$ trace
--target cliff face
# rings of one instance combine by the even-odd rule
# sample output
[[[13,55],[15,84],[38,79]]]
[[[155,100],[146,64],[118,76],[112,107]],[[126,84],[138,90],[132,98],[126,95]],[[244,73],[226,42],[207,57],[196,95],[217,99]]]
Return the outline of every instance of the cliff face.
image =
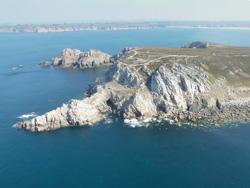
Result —
[[[197,71],[194,67],[185,67],[179,64],[172,64],[169,70],[163,67],[165,66],[160,66],[159,69],[153,72],[150,85],[152,91],[155,97],[155,102],[159,107],[165,111],[168,106],[176,106],[181,109],[186,110],[188,106],[192,105],[195,98],[198,94],[202,94],[206,92],[210,89],[210,83],[204,78],[202,74]]]
[[[52,130],[68,126],[77,126],[92,125],[104,118],[103,113],[111,112],[127,119],[137,118],[139,120],[155,117],[159,119],[170,118],[177,120],[186,120],[195,121],[205,118],[209,118],[216,120],[228,118],[235,119],[249,118],[250,112],[250,94],[249,79],[245,78],[249,67],[243,61],[249,62],[250,57],[245,55],[250,53],[250,48],[238,48],[226,47],[219,45],[214,46],[210,45],[211,49],[204,49],[200,50],[192,49],[139,48],[134,48],[121,54],[116,56],[116,62],[110,68],[102,82],[98,78],[86,93],[86,98],[82,100],[73,100],[59,108],[44,115],[37,117],[30,121],[18,123],[17,128],[36,131]],[[76,51],[65,56],[70,57],[79,57],[82,52]],[[233,78],[229,75],[229,71],[237,72],[240,68],[242,71],[237,73]],[[214,60],[220,60],[219,65],[213,64]],[[229,55],[231,58],[225,60]],[[245,66],[245,71],[241,66]],[[236,83],[234,79],[239,80]]]
[[[60,57],[56,57],[52,59],[53,63],[52,65],[57,66],[59,66],[63,68],[69,67],[80,68],[87,68],[96,67],[102,65],[110,65],[110,60],[111,56],[102,52],[98,50],[90,50],[87,52],[82,52],[79,50],[73,49],[64,49]]]

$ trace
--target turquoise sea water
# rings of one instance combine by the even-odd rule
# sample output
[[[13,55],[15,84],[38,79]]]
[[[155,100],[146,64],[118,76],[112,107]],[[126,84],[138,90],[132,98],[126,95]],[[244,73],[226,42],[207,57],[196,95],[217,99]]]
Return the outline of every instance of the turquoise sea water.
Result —
[[[219,187],[228,187],[243,188],[250,187],[250,124],[241,124],[237,127],[230,128],[229,126],[214,129],[180,128],[171,125],[131,128],[125,125],[120,117],[113,117],[113,124],[105,124],[101,122],[90,128],[79,127],[75,128],[67,128],[51,132],[33,133],[13,129],[12,125],[21,120],[18,116],[34,112],[39,115],[56,108],[71,99],[80,99],[90,83],[91,83],[106,70],[102,68],[79,70],[50,68],[42,68],[38,66],[40,62],[59,55],[64,48],[74,48],[85,51],[91,48],[98,49],[110,54],[118,53],[123,47],[146,46],[179,47],[190,42],[201,40],[237,46],[250,46],[250,31],[244,30],[181,29],[171,28],[173,29],[117,31],[92,31],[42,34],[31,33],[15,34],[0,34],[0,188],[35,187],[154,187]],[[11,68],[23,64],[21,69],[15,70]]]

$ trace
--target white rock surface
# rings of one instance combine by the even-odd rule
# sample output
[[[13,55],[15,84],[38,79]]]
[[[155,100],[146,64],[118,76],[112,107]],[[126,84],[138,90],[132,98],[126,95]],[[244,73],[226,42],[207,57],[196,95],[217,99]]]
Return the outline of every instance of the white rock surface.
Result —
[[[90,50],[87,52],[81,52],[80,50],[74,49],[70,49],[68,48],[63,50],[61,55],[60,57],[56,57],[52,59],[53,61],[53,65],[55,66],[59,66],[63,68],[69,67],[82,68],[96,67],[102,65],[109,64],[111,56],[98,50]]]
[[[195,71],[177,64],[173,64],[170,70],[162,66],[152,74],[151,84],[150,86],[153,93],[154,98],[156,105],[161,108],[165,108],[168,106],[176,106],[181,109],[186,110],[189,104],[192,104],[193,100],[198,94],[203,93],[209,90],[210,85],[199,73]]]
[[[103,113],[109,110],[109,108],[106,103],[107,99],[107,96],[105,92],[101,93],[97,93],[90,97],[83,100],[70,100],[67,104],[63,104],[63,106],[47,113],[41,116],[38,116],[30,121],[25,121],[17,124],[16,129],[22,129],[41,132],[39,131],[53,130],[58,129],[63,127],[74,126],[79,126],[92,125],[97,122],[103,120]]]

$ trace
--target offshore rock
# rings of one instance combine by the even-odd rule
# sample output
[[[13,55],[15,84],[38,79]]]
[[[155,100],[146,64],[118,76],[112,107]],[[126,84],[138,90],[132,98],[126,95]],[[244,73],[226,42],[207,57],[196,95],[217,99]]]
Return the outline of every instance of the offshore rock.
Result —
[[[57,66],[59,66],[63,68],[69,67],[80,68],[87,68],[96,67],[102,65],[111,65],[110,62],[110,60],[111,56],[98,50],[90,50],[87,52],[81,52],[80,50],[74,49],[73,50],[68,48],[63,50],[61,55],[60,57],[56,57],[52,59],[53,63],[52,65]]]

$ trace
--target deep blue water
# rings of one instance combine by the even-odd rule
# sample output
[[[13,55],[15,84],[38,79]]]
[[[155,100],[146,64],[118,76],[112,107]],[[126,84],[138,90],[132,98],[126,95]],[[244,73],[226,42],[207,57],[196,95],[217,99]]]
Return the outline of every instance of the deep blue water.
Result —
[[[250,46],[250,31],[241,30],[183,29],[177,28],[173,29],[117,31],[93,31],[58,33],[40,34],[33,33],[13,34],[0,34],[0,187],[21,187],[25,188],[34,187],[153,187],[227,187],[245,188],[250,186],[250,124],[240,124],[240,126],[231,128],[228,126],[216,129],[178,128],[167,125],[158,127],[154,126],[147,128],[143,127],[134,129],[126,126],[120,118],[114,116],[114,122],[108,125],[101,122],[90,128],[67,128],[51,132],[33,133],[12,129],[12,125],[19,121],[18,116],[32,112],[42,114],[59,106],[73,98],[80,99],[90,83],[104,73],[104,68],[79,70],[50,68],[42,68],[38,66],[40,62],[59,55],[64,48],[74,48],[86,51],[91,48],[98,49],[110,54],[117,53],[125,47],[144,46],[179,47],[190,42],[201,40],[237,46]],[[11,68],[23,64],[22,69],[16,70]]]

